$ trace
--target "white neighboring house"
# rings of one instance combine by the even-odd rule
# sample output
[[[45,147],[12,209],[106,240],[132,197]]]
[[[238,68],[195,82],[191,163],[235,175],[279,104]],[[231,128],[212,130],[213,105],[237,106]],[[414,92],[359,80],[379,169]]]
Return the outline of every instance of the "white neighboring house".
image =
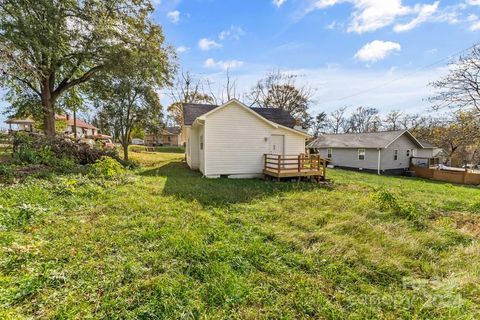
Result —
[[[55,115],[57,121],[65,121],[67,126],[65,133],[70,134],[74,134],[74,127],[76,127],[77,135],[78,138],[83,138],[92,137],[98,134],[98,128],[84,121],[79,119],[75,119],[68,114],[63,115]]]
[[[409,168],[411,158],[424,155],[430,159],[433,155],[432,151],[433,147],[425,147],[407,130],[401,131],[376,132],[368,133],[344,134],[326,134],[322,135],[310,143],[307,147],[318,152],[322,158],[328,159],[330,164],[342,168],[362,170],[375,172],[379,174],[385,173],[400,174]]]
[[[232,178],[245,178],[262,176],[264,167],[264,154],[297,155],[305,152],[305,142],[311,136],[297,126],[294,118],[286,111],[276,108],[250,108],[234,98],[233,99],[222,105],[188,104],[183,105],[184,121],[183,128],[186,141],[186,159],[190,168],[200,170],[205,177],[214,178],[225,176]]]

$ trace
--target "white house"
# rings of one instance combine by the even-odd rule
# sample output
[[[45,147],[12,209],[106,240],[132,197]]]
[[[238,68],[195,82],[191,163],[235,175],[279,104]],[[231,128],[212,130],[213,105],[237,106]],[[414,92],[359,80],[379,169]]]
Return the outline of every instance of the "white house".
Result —
[[[306,140],[310,136],[298,127],[294,118],[286,111],[276,108],[250,108],[234,98],[233,99],[222,105],[184,104],[183,109],[184,120],[183,127],[186,140],[186,159],[190,168],[200,170],[204,176],[214,178],[222,176],[234,178],[243,178],[261,176],[264,168],[264,154],[297,155],[304,153]]]
[[[81,138],[86,137],[91,137],[97,135],[99,130],[94,126],[84,121],[79,119],[75,119],[66,113],[65,115],[56,115],[56,121],[65,121],[66,127],[65,133],[70,134],[74,134],[74,128],[76,128],[77,133],[77,137]]]
[[[342,134],[326,134],[322,135],[315,140],[308,144],[308,148],[312,149],[319,153],[322,158],[328,159],[330,164],[342,168],[362,170],[375,172],[379,174],[384,173],[400,174],[409,168],[411,158],[413,157],[426,155],[431,158],[433,146],[427,148],[419,141],[407,130],[401,131],[376,132],[368,133]]]

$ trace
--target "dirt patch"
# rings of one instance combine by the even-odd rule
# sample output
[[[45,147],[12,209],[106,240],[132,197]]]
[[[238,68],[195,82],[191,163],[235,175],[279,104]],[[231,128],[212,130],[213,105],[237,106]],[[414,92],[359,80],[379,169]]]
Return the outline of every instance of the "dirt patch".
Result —
[[[480,216],[476,214],[467,213],[461,212],[452,212],[448,213],[437,213],[429,217],[436,222],[435,223],[442,225],[443,224],[447,224],[452,227],[464,233],[477,238],[480,238]]]

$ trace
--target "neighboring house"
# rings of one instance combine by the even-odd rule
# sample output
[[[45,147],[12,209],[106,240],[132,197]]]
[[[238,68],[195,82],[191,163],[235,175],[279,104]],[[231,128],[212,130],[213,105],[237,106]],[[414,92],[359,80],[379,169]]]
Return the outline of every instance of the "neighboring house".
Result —
[[[145,144],[149,146],[165,145],[166,146],[182,146],[183,144],[181,141],[181,132],[180,128],[176,127],[166,127],[161,133],[157,135],[151,134],[145,134]]]
[[[296,126],[296,121],[288,112],[277,108],[249,108],[235,98],[222,105],[184,104],[183,109],[185,135],[186,139],[186,159],[190,168],[199,170],[207,177],[213,177],[228,176],[234,178],[262,176],[264,165],[264,154],[295,155],[305,153],[305,142],[309,135]]]
[[[98,134],[98,128],[77,118],[75,121],[73,117],[67,114],[65,115],[56,115],[56,121],[66,121],[67,127],[64,133],[70,134],[74,134],[74,128],[76,125],[77,138],[92,137]]]
[[[446,164],[448,161],[448,154],[444,149],[440,148],[437,147],[430,143],[426,141],[422,140],[417,140],[422,144],[423,148],[424,149],[420,149],[415,153],[415,157],[435,158],[439,158],[440,159],[440,163],[442,163]]]
[[[33,132],[34,130],[33,125],[36,121],[29,119],[19,119],[11,118],[4,122],[9,125],[9,132],[20,131]]]
[[[396,174],[402,174],[409,166],[411,157],[418,155],[419,151],[424,151],[424,147],[410,132],[406,131],[373,132],[369,133],[347,134],[328,134],[322,135],[308,145],[308,148],[313,149],[319,153],[322,158],[328,159],[330,164],[338,167],[369,171],[375,172],[379,174],[385,173]]]

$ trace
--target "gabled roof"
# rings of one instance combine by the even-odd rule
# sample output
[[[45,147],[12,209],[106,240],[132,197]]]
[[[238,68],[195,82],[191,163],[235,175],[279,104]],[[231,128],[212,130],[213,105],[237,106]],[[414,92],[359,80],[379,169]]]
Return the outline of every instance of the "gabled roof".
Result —
[[[192,125],[195,120],[199,117],[218,107],[217,105],[203,104],[183,104],[183,113],[184,125]]]
[[[163,134],[166,135],[176,135],[180,134],[180,130],[181,131],[179,127],[165,127]]]
[[[408,131],[404,130],[402,131],[390,131],[366,133],[344,134],[328,134],[322,135],[308,145],[307,148],[373,148],[378,149],[387,147],[401,136],[405,134],[419,147],[424,148]]]
[[[427,148],[430,149],[437,148],[434,145],[424,140],[420,140],[420,139],[418,140],[423,147],[423,148]]]
[[[264,118],[272,122],[286,127],[291,129],[295,127],[296,122],[294,118],[286,111],[282,109],[276,108],[249,108],[259,115]],[[192,125],[195,120],[199,117],[221,106],[208,104],[183,104],[184,125]]]
[[[9,119],[5,121],[5,123],[10,124],[31,124],[35,123],[35,121],[31,119],[27,118],[28,119],[23,119],[9,118]]]
[[[74,126],[74,121],[73,117],[68,116],[64,115],[57,115],[55,116],[56,120],[61,120],[66,121],[67,125],[70,126]],[[76,127],[80,128],[89,129],[98,129],[96,127],[77,118],[76,121]]]

